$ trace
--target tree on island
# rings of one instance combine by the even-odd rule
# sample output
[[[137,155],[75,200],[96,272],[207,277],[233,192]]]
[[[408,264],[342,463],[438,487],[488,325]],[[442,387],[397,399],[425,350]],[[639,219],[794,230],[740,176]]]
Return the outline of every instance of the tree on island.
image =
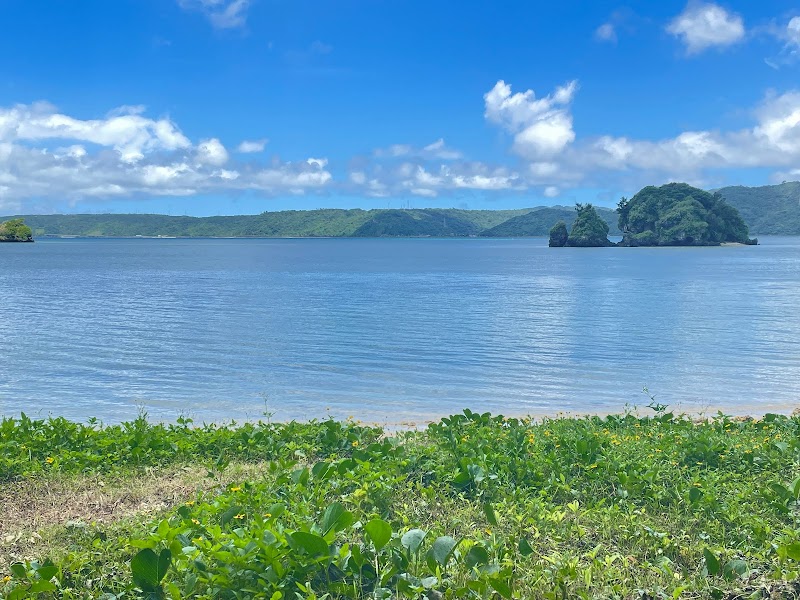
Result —
[[[566,242],[566,246],[577,247],[595,247],[612,246],[614,244],[608,240],[609,226],[598,214],[595,208],[590,204],[579,204],[575,207],[577,215],[570,233]]]
[[[549,247],[561,247],[565,246],[568,240],[569,234],[566,224],[563,220],[558,222],[550,229],[549,236]]]
[[[31,242],[33,241],[31,228],[24,224],[24,220],[20,218],[21,219],[14,219],[1,223],[0,224],[0,242]]]
[[[735,208],[726,203],[718,193],[712,194],[684,183],[672,183],[659,187],[647,186],[630,199],[622,198],[618,205],[619,227],[623,234],[622,246],[711,246],[727,243],[755,244],[758,240],[750,240],[747,226]]]

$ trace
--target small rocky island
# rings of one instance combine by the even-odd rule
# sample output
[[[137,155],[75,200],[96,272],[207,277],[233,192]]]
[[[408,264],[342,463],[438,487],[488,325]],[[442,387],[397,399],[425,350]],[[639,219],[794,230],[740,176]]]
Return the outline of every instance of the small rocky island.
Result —
[[[13,219],[0,224],[0,243],[5,242],[33,242],[32,229],[24,224],[24,219]]]
[[[618,245],[610,242],[607,237],[609,229],[591,204],[576,204],[577,217],[569,234],[563,221],[558,223],[550,230],[550,247],[575,246],[579,247],[628,246],[717,246],[724,243],[757,244],[757,240],[749,238],[748,227],[735,208],[726,203],[718,193],[712,194],[684,183],[671,183],[660,187],[648,186],[629,199],[623,197],[618,204],[619,226],[624,238]]]

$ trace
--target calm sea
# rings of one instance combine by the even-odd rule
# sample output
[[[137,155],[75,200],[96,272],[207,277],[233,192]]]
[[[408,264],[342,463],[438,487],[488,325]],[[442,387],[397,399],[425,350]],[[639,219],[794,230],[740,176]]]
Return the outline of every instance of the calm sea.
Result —
[[[417,422],[469,408],[511,415],[623,411],[626,405],[646,405],[645,386],[659,401],[682,410],[739,413],[791,410],[800,403],[800,238],[763,238],[759,247],[628,249],[548,249],[545,240],[431,239],[182,240],[178,239],[90,240],[44,240],[34,244],[0,244],[0,414],[59,415],[81,420],[94,416],[108,422],[133,418],[143,406],[153,418],[171,420],[182,414],[201,420],[256,419],[266,410],[283,420],[350,416],[385,423]]]

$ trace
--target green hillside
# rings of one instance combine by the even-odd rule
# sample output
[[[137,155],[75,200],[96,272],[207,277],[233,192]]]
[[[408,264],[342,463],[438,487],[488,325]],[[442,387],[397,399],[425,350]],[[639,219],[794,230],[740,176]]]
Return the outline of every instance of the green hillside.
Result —
[[[514,237],[547,236],[553,224],[563,220],[570,230],[577,214],[574,207],[553,206],[534,209],[527,213],[510,219],[494,227],[483,231],[480,235],[488,237]],[[615,210],[606,208],[595,207],[599,215],[609,226],[609,235],[621,235],[617,226],[618,216]]]
[[[770,235],[800,235],[800,182],[787,182],[779,185],[756,187],[733,186],[717,190],[727,202],[738,210],[749,227],[751,234]]]
[[[36,237],[51,236],[128,237],[141,236],[212,237],[461,237],[469,236],[512,237],[547,236],[553,224],[562,219],[570,229],[576,216],[574,207],[555,206],[510,210],[414,209],[329,209],[276,211],[253,215],[207,217],[172,216],[148,214],[23,215]],[[773,186],[753,187],[728,187],[717,190],[728,203],[739,211],[753,235],[800,235],[800,181]],[[609,235],[620,235],[617,212],[611,209],[596,207],[599,215],[610,227]],[[0,217],[0,222],[18,217]]]
[[[476,235],[509,219],[527,213],[530,209],[491,211],[486,210],[434,209],[375,209],[371,210],[317,209],[319,210],[266,212],[258,215],[203,217],[127,214],[30,215],[23,218],[37,236],[128,237],[140,236],[217,237],[411,237],[417,236],[452,237]]]

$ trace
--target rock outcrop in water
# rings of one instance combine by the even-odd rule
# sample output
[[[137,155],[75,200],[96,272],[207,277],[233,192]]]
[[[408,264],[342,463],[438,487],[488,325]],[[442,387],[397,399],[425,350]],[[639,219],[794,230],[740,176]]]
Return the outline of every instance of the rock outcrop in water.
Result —
[[[31,228],[25,225],[23,219],[13,219],[0,224],[0,242],[33,242],[32,232]]]
[[[609,226],[599,215],[594,207],[590,204],[576,204],[576,209],[577,215],[565,244],[564,245],[572,247],[596,247],[613,246],[614,244],[608,240]]]
[[[559,221],[550,229],[549,236],[549,247],[561,247],[565,246],[568,240],[569,234],[565,221]]]

